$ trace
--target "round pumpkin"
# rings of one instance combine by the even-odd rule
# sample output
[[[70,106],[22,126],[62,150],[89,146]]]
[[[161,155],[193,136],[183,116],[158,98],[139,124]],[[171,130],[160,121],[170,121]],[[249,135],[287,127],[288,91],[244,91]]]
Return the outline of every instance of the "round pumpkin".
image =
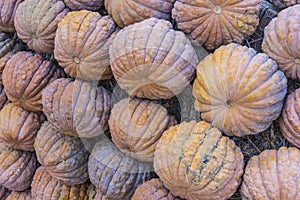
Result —
[[[223,44],[227,44],[232,42],[241,43],[244,41],[245,35],[252,35],[259,23],[258,12],[259,14],[261,0],[251,0],[253,1],[246,0],[226,1],[204,0],[200,0],[196,1],[192,0],[177,0],[172,11],[172,16],[177,22],[178,28],[182,30],[186,33],[191,34],[192,38],[205,47],[210,50],[217,48]]]
[[[108,120],[110,112],[110,96],[106,90],[102,87],[97,87],[91,83],[78,80],[73,81],[70,79],[58,79],[50,84],[43,92],[43,102],[44,112],[48,120],[56,126],[63,133],[76,137],[81,137],[90,138],[98,136],[108,129]]]
[[[99,9],[103,4],[104,0],[64,0],[65,4],[72,10],[90,10],[95,11]]]
[[[16,10],[19,5],[23,0],[3,0],[1,1],[0,2],[0,23],[0,31],[7,32],[14,32],[15,30],[14,22],[14,18],[16,11]]]
[[[279,8],[282,9],[298,4],[300,4],[300,1],[298,0],[270,0],[271,4],[272,3]]]
[[[27,151],[34,151],[34,143],[36,135],[42,124],[45,119],[44,115],[28,111],[16,106],[9,102],[0,112],[0,141],[4,143],[7,146],[11,147],[15,149]]]
[[[31,191],[29,190],[24,190],[26,191],[18,192],[13,192],[8,196],[6,200],[32,200]]]
[[[190,42],[182,32],[173,30],[170,22],[154,18],[150,18],[142,22],[131,25],[118,32],[110,48],[110,58],[112,71],[116,80],[121,88],[127,91],[128,94],[139,98],[158,99],[168,99],[178,94],[187,87],[194,76],[195,68],[198,62],[197,55]]]
[[[70,74],[71,77],[92,81],[95,81],[112,78],[111,70],[109,66],[110,65],[109,54],[109,46],[111,42],[110,38],[117,28],[111,17],[107,16],[102,17],[99,13],[84,10],[69,12],[60,22],[56,34],[54,55],[59,64],[63,67],[66,73]]]
[[[71,137],[64,134],[58,131],[55,126],[50,123],[46,121],[43,124],[41,128],[37,134],[34,145],[36,152],[38,160],[41,164],[49,173],[53,177],[58,180],[62,183],[68,185],[74,185],[83,183],[88,180],[88,162],[89,152],[85,148],[83,144],[79,138]]]
[[[87,183],[76,185],[71,186],[65,185],[53,178],[52,177],[45,168],[41,166],[37,169],[35,174],[31,185],[32,189],[31,188],[32,198],[34,200],[87,200],[88,196],[87,192],[90,184],[88,183]]]
[[[216,128],[212,127],[209,123],[201,120],[198,124],[195,120],[188,122],[184,122],[178,125],[171,127],[164,132],[157,145],[154,156],[154,167],[155,171],[165,185],[173,195],[186,199],[193,200],[207,200],[216,199],[220,200],[227,199],[232,196],[238,187],[243,173],[243,165],[244,167],[243,155],[240,150],[233,141],[226,137],[222,136],[221,132]]]
[[[174,117],[169,115],[166,109],[162,106],[154,102],[149,100],[135,99],[126,98],[115,104],[111,112],[111,115],[109,121],[110,132],[114,143],[121,151],[130,156],[136,159],[147,162],[153,162],[154,153],[155,147],[164,130],[168,129],[171,126],[176,124],[176,121]]]
[[[133,194],[137,186],[148,180],[152,177],[152,165],[153,164],[139,161],[132,158],[119,151],[117,147],[106,138],[104,138],[97,143],[94,147],[89,159],[88,165],[89,175],[91,181],[95,186],[97,191],[99,192],[108,199],[115,199],[129,200]]]
[[[263,151],[260,155],[252,157],[246,166],[245,173],[243,177],[243,181],[241,189],[242,199],[249,199],[258,200],[262,199],[266,200],[281,199],[296,200],[300,199],[300,193],[298,189],[300,182],[300,152],[298,149],[291,147],[292,148],[281,147],[278,151],[274,150],[267,150]]]
[[[65,16],[68,11],[63,1],[57,0],[26,0],[18,6],[15,17],[15,26],[18,37],[24,42],[32,49],[38,53],[53,53],[54,47],[54,42],[55,34],[57,27],[59,21]]]
[[[264,37],[263,41],[262,46],[263,51],[269,55],[273,59],[278,63],[278,67],[283,71],[288,78],[296,79],[300,79],[300,37],[299,39],[300,31],[299,27],[300,25],[300,5],[295,5],[279,12],[278,16],[272,20],[264,30]]]
[[[0,186],[0,200],[6,200],[6,198],[10,195],[11,191],[6,188],[2,186]]]
[[[0,111],[7,103],[8,105],[9,101],[4,90],[4,88],[3,84],[0,84]]]
[[[202,119],[211,122],[213,126],[223,130],[228,135],[242,136],[256,134],[265,130],[271,125],[272,121],[279,117],[283,104],[283,100],[287,90],[287,80],[283,73],[277,69],[277,64],[264,53],[257,54],[254,49],[236,44],[232,43],[221,47],[201,61],[197,67],[197,77],[193,85],[193,94],[195,98],[195,106],[196,110],[200,111]]]
[[[21,191],[25,190],[30,187],[31,182],[38,164],[36,157],[34,153],[17,150],[7,147],[2,143],[0,141],[0,185],[10,190],[15,191]]]
[[[51,61],[43,60],[42,56],[29,52],[21,51],[12,56],[6,64],[2,76],[4,89],[9,100],[13,102],[14,104],[27,110],[36,112],[38,111],[42,111],[42,92],[45,87],[51,82],[56,79],[64,76],[63,71],[59,68]]]

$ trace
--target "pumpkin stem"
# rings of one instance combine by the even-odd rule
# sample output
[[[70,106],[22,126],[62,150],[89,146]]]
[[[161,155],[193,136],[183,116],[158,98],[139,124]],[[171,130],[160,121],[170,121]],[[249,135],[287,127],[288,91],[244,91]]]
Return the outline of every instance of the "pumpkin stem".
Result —
[[[295,61],[296,64],[300,64],[300,58],[296,58]]]
[[[213,10],[216,14],[220,14],[222,12],[222,8],[219,6],[215,6],[214,10]]]
[[[74,57],[74,60],[76,64],[79,64],[80,63],[80,59],[78,57]]]
[[[226,100],[225,106],[229,108],[233,108],[235,104],[233,101],[228,100],[227,102]]]

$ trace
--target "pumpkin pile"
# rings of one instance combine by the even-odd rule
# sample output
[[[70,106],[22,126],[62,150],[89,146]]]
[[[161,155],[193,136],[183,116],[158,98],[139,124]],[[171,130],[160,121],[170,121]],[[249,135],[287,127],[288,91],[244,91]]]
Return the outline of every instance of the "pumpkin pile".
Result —
[[[300,79],[300,5],[299,1],[232,0],[228,1],[204,0],[8,0],[0,2],[0,200],[205,200],[226,200],[237,194],[239,199],[268,200],[274,199],[289,200],[299,200],[300,168],[300,87],[291,90],[290,86]],[[287,139],[277,146],[272,143],[272,148],[265,147],[261,150],[250,140],[258,135],[266,135],[275,138],[274,126],[277,122],[279,135]],[[262,39],[253,44],[249,42],[251,37]],[[259,150],[254,154],[249,154],[245,148]],[[193,107],[187,114],[185,107]],[[245,146],[240,144],[244,140],[248,141]],[[267,14],[272,9],[272,15]]]

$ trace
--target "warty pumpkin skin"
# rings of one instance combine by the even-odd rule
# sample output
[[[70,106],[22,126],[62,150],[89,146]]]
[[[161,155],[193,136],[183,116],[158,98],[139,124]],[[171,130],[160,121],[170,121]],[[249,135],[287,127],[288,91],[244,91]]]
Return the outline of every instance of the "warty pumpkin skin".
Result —
[[[157,99],[168,99],[182,92],[193,78],[198,59],[197,55],[189,40],[182,32],[173,30],[170,22],[154,18],[150,18],[142,22],[131,25],[118,32],[110,48],[110,57],[112,72],[119,85],[122,89],[126,90],[129,95],[140,98]]]
[[[278,63],[278,67],[283,71],[288,78],[296,79],[300,79],[300,37],[299,39],[300,31],[299,27],[300,25],[300,5],[295,5],[279,12],[278,16],[272,20],[264,30],[264,37],[263,41],[262,46],[263,51],[269,55],[273,59]]]
[[[42,110],[42,92],[47,85],[51,82],[58,78],[65,76],[63,70],[57,67],[53,62],[45,60],[40,55],[29,52],[21,51],[12,56],[6,64],[2,76],[4,89],[9,100],[13,102],[14,104],[23,108],[27,110],[37,112]]]
[[[49,174],[45,168],[41,166],[37,169],[35,174],[31,185],[32,189],[31,188],[32,198],[34,200],[87,200],[88,198],[88,194],[87,192],[90,184],[88,183],[87,183],[76,185],[71,186],[65,185],[55,179]]]
[[[18,192],[13,192],[8,196],[6,200],[32,200],[31,191],[32,190],[24,190],[26,191]]]
[[[90,83],[79,80],[72,81],[72,79],[58,79],[50,84],[43,92],[43,102],[44,112],[48,120],[56,126],[59,130],[65,134],[77,137],[81,137],[90,138],[98,136],[104,133],[108,128],[108,124],[107,122],[109,117],[111,104],[110,100],[110,96],[106,90],[102,87],[98,87]]]
[[[115,104],[111,112],[109,122],[110,132],[114,143],[121,151],[130,156],[136,159],[147,162],[153,162],[154,152],[156,144],[161,136],[164,130],[168,129],[171,126],[176,124],[176,121],[174,117],[168,114],[167,110],[162,106],[152,101],[148,100],[126,98]]]
[[[15,30],[14,22],[14,18],[16,11],[17,8],[22,1],[23,3],[23,0],[3,0],[1,1],[0,2],[0,31],[7,32],[14,32]]]
[[[62,1],[58,0],[26,0],[19,5],[14,19],[15,21],[15,26],[18,37],[24,42],[32,49],[38,53],[53,53],[54,47],[54,42],[55,34],[57,27],[59,21],[66,15],[69,10]]]
[[[116,23],[122,28],[131,24],[143,21],[146,19],[153,17],[161,19],[169,20],[171,17],[171,13],[175,0],[127,0],[105,0],[105,7],[108,11],[108,12],[113,18]]]
[[[202,119],[211,122],[213,126],[223,130],[228,135],[242,136],[256,134],[265,130],[271,125],[272,121],[279,117],[283,104],[283,100],[285,96],[287,88],[287,80],[283,73],[277,69],[277,64],[264,53],[257,54],[254,49],[232,43],[221,47],[201,61],[197,67],[197,77],[193,85],[193,94],[195,98],[195,106],[196,110],[200,111]]]
[[[9,196],[11,192],[11,191],[6,188],[2,186],[0,186],[0,200],[6,200],[7,196]]]
[[[64,3],[72,10],[88,10],[95,11],[99,9],[103,4],[104,0],[64,0]]]
[[[111,17],[107,16],[102,17],[99,13],[98,13],[85,10],[69,12],[59,23],[55,39],[55,46],[54,55],[59,64],[63,67],[66,73],[70,74],[71,77],[92,81],[104,80],[105,79],[110,79],[112,75],[110,67],[109,53],[109,47],[113,33],[116,31],[116,26]]]
[[[270,0],[271,4],[272,3],[279,8],[282,9],[298,4],[300,4],[300,1],[298,0]]]
[[[300,151],[293,147],[287,148],[282,146],[278,151],[274,150],[267,150],[263,151],[260,155],[252,157],[246,166],[245,173],[243,177],[243,182],[241,188],[241,194],[243,200],[261,200],[259,199],[270,200],[276,199],[285,200],[296,200],[300,199],[300,193],[298,188],[300,183]]]
[[[178,28],[189,34],[199,43],[210,50],[217,48],[223,44],[227,44],[233,42],[241,44],[244,41],[245,35],[252,35],[259,23],[258,13],[261,7],[260,4],[262,0],[251,0],[253,1],[245,0],[228,1],[206,0],[200,0],[196,1],[192,0],[177,0],[172,11],[172,16],[177,22]]]
[[[0,185],[13,191],[21,191],[25,190],[30,187],[31,182],[38,164],[36,157],[34,153],[17,150],[7,147],[2,143],[0,141]]]
[[[228,138],[223,136],[217,128],[213,128],[210,124],[204,121],[198,122],[194,121],[184,122],[178,125],[171,127],[164,132],[157,145],[154,156],[154,168],[156,173],[173,195],[178,196],[184,199],[195,200],[210,200],[214,199],[219,200],[227,199],[233,195],[240,183],[244,165],[243,156],[240,149],[236,146],[234,142]]]

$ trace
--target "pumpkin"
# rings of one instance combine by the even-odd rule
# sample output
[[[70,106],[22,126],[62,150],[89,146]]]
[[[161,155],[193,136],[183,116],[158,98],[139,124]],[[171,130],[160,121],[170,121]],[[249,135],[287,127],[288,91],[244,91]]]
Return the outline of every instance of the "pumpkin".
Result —
[[[243,182],[241,187],[241,191],[242,199],[251,199],[255,200],[262,199],[266,200],[277,199],[296,200],[300,199],[300,193],[298,189],[298,185],[300,184],[300,154],[299,150],[293,147],[287,148],[282,146],[278,151],[274,150],[267,150],[263,151],[260,155],[252,157],[246,166],[245,173],[243,177]]]
[[[164,132],[157,145],[154,156],[154,167],[155,171],[165,185],[173,195],[178,196],[184,199],[195,200],[207,200],[216,199],[220,200],[227,199],[234,194],[240,183],[241,177],[243,173],[243,165],[244,167],[243,155],[240,150],[231,139],[224,137],[218,129],[213,127],[208,123],[204,121],[198,122],[194,121],[184,122],[178,125],[171,127]]]
[[[88,163],[89,152],[85,148],[83,144],[80,140],[81,139],[68,136],[58,131],[55,126],[50,123],[46,121],[43,124],[37,135],[34,145],[36,152],[38,160],[41,164],[49,173],[53,177],[58,180],[62,183],[68,185],[74,185],[83,183],[88,180]]]
[[[283,100],[287,90],[287,80],[283,73],[277,69],[277,64],[264,53],[257,54],[254,49],[236,44],[232,43],[221,47],[201,61],[197,67],[197,77],[193,85],[193,94],[195,98],[195,106],[196,110],[200,111],[202,119],[211,122],[213,126],[223,130],[228,135],[242,136],[256,134],[263,131],[269,127],[273,121],[280,115],[283,104]]]
[[[6,200],[6,198],[10,195],[11,191],[6,188],[2,186],[0,186],[0,200]]]
[[[41,166],[37,169],[35,174],[31,185],[32,189],[31,188],[32,198],[34,200],[88,200],[88,196],[87,192],[90,184],[88,183],[87,183],[76,185],[71,186],[65,185],[55,179],[49,174],[45,168]]]
[[[21,51],[12,56],[6,64],[2,76],[4,89],[9,100],[13,102],[14,104],[27,110],[37,112],[42,110],[42,92],[45,87],[51,82],[56,79],[60,77],[64,77],[63,71],[59,68],[51,61],[43,60],[42,56],[29,52]]]
[[[17,191],[21,191],[25,190],[30,187],[31,182],[38,164],[36,157],[34,153],[17,150],[7,147],[0,142],[0,185],[10,190]]]
[[[109,199],[100,192],[97,192],[95,197],[94,200],[107,200]]]
[[[32,200],[31,192],[30,190],[26,190],[22,192],[13,192],[8,196],[6,200]]]
[[[262,46],[263,51],[269,55],[273,59],[278,63],[278,67],[283,71],[288,78],[295,79],[300,79],[300,41],[299,37],[300,31],[299,27],[300,23],[300,5],[295,5],[279,12],[278,16],[271,21],[265,29],[264,34],[265,32],[263,41]]]
[[[259,23],[258,13],[260,9],[261,0],[254,0],[250,1],[248,0],[226,1],[202,0],[195,1],[193,0],[177,0],[172,11],[172,16],[177,22],[178,28],[189,34],[200,44],[210,50],[216,49],[223,44],[227,44],[232,42],[241,43],[244,41],[245,35],[252,35]]]
[[[6,93],[5,93],[3,84],[0,84],[0,111],[8,102],[9,104],[9,100],[7,98]]]
[[[108,53],[109,53],[110,38],[116,29],[116,26],[113,20],[108,16],[103,17],[98,13],[85,10],[69,12],[60,22],[56,34],[54,55],[59,64],[63,67],[66,73],[70,74],[71,77],[92,81],[95,81],[112,78],[111,70],[109,66],[110,62]]]
[[[174,197],[166,187],[164,186],[162,181],[158,178],[154,178],[144,183],[137,188],[132,198],[132,200],[145,200],[143,199],[150,200],[179,200],[179,198]]]
[[[103,5],[103,1],[105,0],[64,0],[64,2],[70,9],[75,10],[90,10],[95,11],[99,9]]]
[[[36,135],[42,124],[45,119],[44,115],[28,111],[16,106],[9,102],[0,112],[0,141],[4,143],[7,146],[11,147],[15,149],[27,151],[34,151],[34,143]]]
[[[270,0],[271,4],[272,3],[279,8],[282,9],[298,4],[300,4],[300,1],[298,0]]]
[[[62,132],[68,135],[76,137],[83,137],[90,138],[98,136],[108,129],[108,120],[110,112],[110,96],[103,87],[97,87],[91,83],[78,80],[73,81],[70,79],[58,79],[50,84],[43,92],[43,96],[42,100],[44,108],[44,112],[48,120],[52,123]]]
[[[14,18],[18,5],[24,0],[2,0],[4,1],[0,1],[0,22],[0,31],[7,32],[13,32],[15,31],[14,22]]]
[[[134,23],[143,21],[146,19],[153,17],[161,19],[169,20],[171,17],[171,13],[175,0],[127,0],[105,0],[105,7],[118,25],[123,28],[124,27]]]
[[[153,164],[139,161],[132,158],[119,151],[117,147],[106,138],[104,138],[97,143],[94,147],[92,152],[89,158],[88,167],[90,180],[95,186],[97,191],[99,192],[108,199],[119,200],[129,200],[133,194],[137,186],[150,179],[153,175],[151,171],[152,169],[152,165]]]
[[[170,125],[171,126],[176,124],[176,121],[174,117],[169,115],[166,109],[162,106],[154,102],[149,100],[135,99],[126,98],[115,104],[111,112],[111,115],[109,121],[110,132],[114,143],[121,151],[130,156],[136,159],[147,162],[153,162],[153,159],[155,147],[164,130],[168,129]]]
[[[18,37],[24,42],[32,49],[38,53],[53,53],[54,47],[54,40],[58,22],[65,16],[68,11],[63,1],[57,0],[26,0],[18,6],[14,20],[15,20],[15,26]]]
[[[190,42],[182,32],[173,30],[170,22],[154,18],[150,18],[142,22],[131,25],[123,29],[117,33],[110,48],[110,57],[112,72],[119,85],[122,89],[126,90],[129,95],[140,98],[157,99],[168,99],[182,92],[193,78],[198,59],[195,51]]]

